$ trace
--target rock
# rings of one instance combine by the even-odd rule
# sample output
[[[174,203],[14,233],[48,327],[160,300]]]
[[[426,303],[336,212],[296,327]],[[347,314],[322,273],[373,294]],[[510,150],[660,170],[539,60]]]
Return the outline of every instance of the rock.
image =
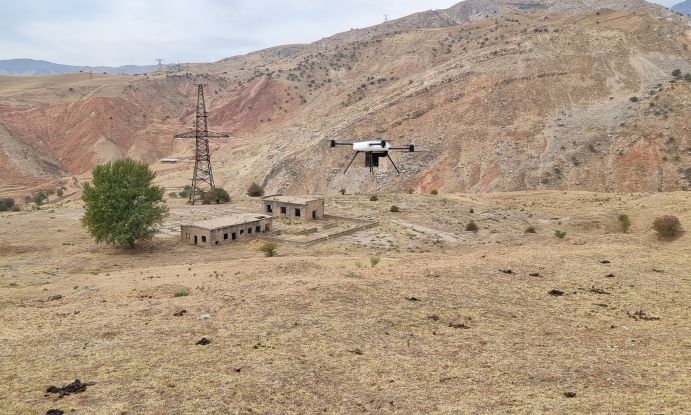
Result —
[[[59,409],[51,409],[46,412],[46,415],[64,415],[64,411]]]
[[[82,383],[78,378],[72,383],[63,387],[49,386],[46,390],[47,393],[57,394],[59,398],[72,394],[82,393],[87,390],[87,386],[91,386],[95,383]]]
[[[570,391],[566,391],[568,392],[564,392],[563,395],[568,398],[573,398],[577,396],[576,392]]]
[[[204,337],[195,343],[197,344],[195,345],[200,345],[204,346],[207,345],[211,343],[211,340],[205,337]]]
[[[210,319],[212,317],[208,314],[203,314],[198,317],[198,320],[206,321]]]
[[[514,272],[510,269],[506,269],[504,270],[500,269],[499,271],[505,274],[510,275],[514,275]]]
[[[534,273],[530,273],[529,276],[534,277],[541,277],[540,273],[538,272],[532,272]]]
[[[184,310],[180,310],[174,313],[173,316],[178,317],[180,317],[187,313],[187,311],[183,309]]]
[[[417,302],[422,301],[416,297],[412,296],[410,297],[406,297],[406,300],[413,302]]]
[[[53,295],[47,298],[47,301],[57,301],[62,299],[63,297],[64,296],[57,294],[59,295]]]
[[[564,295],[564,292],[559,290],[550,290],[548,294],[552,296],[559,297]]]

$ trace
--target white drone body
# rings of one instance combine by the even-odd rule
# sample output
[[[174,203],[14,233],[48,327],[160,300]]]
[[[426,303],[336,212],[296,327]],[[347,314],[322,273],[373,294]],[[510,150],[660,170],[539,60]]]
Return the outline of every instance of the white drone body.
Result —
[[[346,173],[357,156],[361,153],[365,153],[365,167],[369,168],[371,173],[374,173],[374,168],[379,167],[379,158],[387,157],[399,175],[401,173],[391,158],[389,152],[415,152],[415,146],[411,144],[403,147],[397,147],[393,146],[388,142],[382,139],[383,140],[372,141],[352,142],[354,143],[339,142],[331,140],[330,145],[332,148],[338,146],[352,146],[352,150],[356,153],[353,158],[345,169],[344,173]]]
[[[392,147],[390,143],[384,141],[385,144],[382,147],[382,140],[378,141],[372,141],[356,142],[352,144],[353,151],[360,152],[385,153],[389,151]]]

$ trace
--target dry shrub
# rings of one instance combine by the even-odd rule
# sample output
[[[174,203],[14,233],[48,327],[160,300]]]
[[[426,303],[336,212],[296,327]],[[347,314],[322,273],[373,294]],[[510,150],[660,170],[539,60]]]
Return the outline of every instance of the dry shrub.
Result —
[[[653,223],[653,228],[657,233],[659,237],[667,237],[665,238],[673,237],[681,233],[682,229],[681,224],[679,220],[676,216],[666,215],[667,216],[658,217]]]

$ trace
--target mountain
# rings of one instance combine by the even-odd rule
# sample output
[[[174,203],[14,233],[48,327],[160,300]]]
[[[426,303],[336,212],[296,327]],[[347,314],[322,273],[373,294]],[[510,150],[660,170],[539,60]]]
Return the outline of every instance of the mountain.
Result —
[[[676,12],[681,13],[688,16],[691,16],[691,0],[686,0],[682,2],[673,6],[671,9]]]
[[[691,73],[691,32],[686,18],[644,1],[528,0],[468,0],[445,10],[427,11],[375,26],[341,33],[310,44],[280,46],[208,64],[189,64],[173,70],[135,77],[79,74],[45,77],[0,77],[0,125],[18,144],[0,149],[0,186],[36,186],[50,179],[65,180],[60,172],[75,175],[88,173],[95,164],[127,156],[154,163],[163,186],[179,189],[191,179],[192,142],[171,138],[193,124],[197,82],[206,84],[210,129],[232,133],[231,141],[213,141],[214,181],[240,196],[252,181],[264,185],[268,193],[313,193],[403,191],[483,192],[532,190],[663,191],[688,189],[691,184],[690,82],[671,75],[675,69]],[[402,173],[398,176],[390,165],[382,165],[373,178],[358,159],[346,176],[342,172],[352,155],[347,149],[330,149],[325,139],[365,139],[376,137],[391,139],[401,144],[415,143],[420,152],[393,155]],[[162,157],[179,158],[176,166],[155,164]]]
[[[129,75],[153,72],[159,69],[157,65],[142,66],[130,65],[115,67],[100,67],[78,66],[63,65],[41,60],[25,59],[12,59],[8,60],[0,60],[0,75],[21,76],[51,75],[86,72],[117,74],[125,74]]]

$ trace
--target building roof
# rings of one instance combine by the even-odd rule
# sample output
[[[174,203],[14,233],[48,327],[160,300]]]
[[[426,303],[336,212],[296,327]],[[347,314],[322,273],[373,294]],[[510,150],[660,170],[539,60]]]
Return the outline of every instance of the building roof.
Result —
[[[301,205],[304,205],[311,202],[318,201],[322,201],[324,197],[308,196],[288,196],[276,195],[274,196],[268,196],[263,198],[262,200],[267,201],[271,201],[281,203]]]
[[[254,214],[242,213],[196,222],[189,224],[183,224],[182,227],[188,226],[200,228],[208,230],[213,230],[255,222],[265,219],[271,218],[271,216],[260,214]]]

